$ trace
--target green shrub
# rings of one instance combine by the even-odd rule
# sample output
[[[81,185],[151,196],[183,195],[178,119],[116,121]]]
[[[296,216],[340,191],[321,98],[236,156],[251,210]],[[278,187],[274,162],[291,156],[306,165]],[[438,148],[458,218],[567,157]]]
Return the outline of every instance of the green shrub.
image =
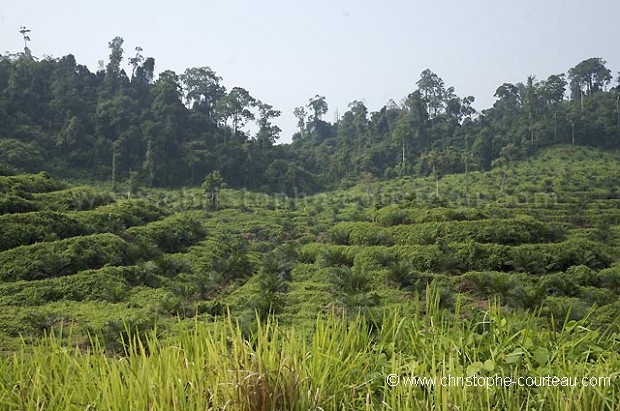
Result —
[[[39,205],[31,200],[15,194],[0,194],[0,215],[6,214],[17,213],[25,213],[39,210]]]
[[[85,271],[70,276],[34,281],[19,281],[0,285],[0,300],[3,304],[12,305],[41,305],[51,302],[64,300],[73,301],[92,301],[96,300],[114,302],[122,301],[128,295],[128,290],[125,272],[135,269],[135,267],[106,267],[101,269]]]
[[[539,284],[540,289],[543,294],[549,296],[557,296],[574,297],[578,294],[579,288],[578,282],[576,278],[566,273],[555,273],[542,276],[540,279]]]
[[[30,174],[10,176],[0,176],[0,193],[14,193],[18,194],[23,193],[42,193],[60,190],[66,187],[65,184],[53,179],[45,172],[43,172],[36,174]]]
[[[494,243],[508,245],[515,245],[529,243],[552,242],[561,240],[563,233],[559,230],[551,229],[546,225],[529,217],[520,217],[509,219],[497,219],[427,223],[390,227],[389,232],[399,245],[412,245],[416,244],[425,245],[433,244],[442,241],[453,243],[468,241],[474,241],[482,243]]]
[[[158,219],[163,215],[163,211],[153,204],[142,200],[123,200],[111,204],[102,206],[93,210],[70,212],[68,215],[81,223],[91,232],[108,232],[119,233],[129,227],[136,226],[140,226]]]
[[[129,262],[128,253],[128,244],[116,235],[106,233],[67,239],[58,241],[22,246],[0,253],[0,281],[32,280],[69,275],[83,270],[99,268],[107,264],[114,265],[122,265]]]
[[[599,279],[596,271],[589,267],[584,265],[578,265],[567,268],[566,275],[572,277],[577,285],[582,286],[593,286],[598,287],[599,283]]]
[[[620,295],[620,266],[616,265],[615,266],[602,270],[597,274],[598,282],[600,286],[611,290]]]
[[[330,231],[330,240],[336,244],[343,245],[363,245],[368,246],[381,245],[388,246],[393,244],[391,237],[387,231],[381,227],[373,223],[359,222],[342,222],[335,225]]]
[[[136,227],[132,227],[124,231],[121,236],[130,244],[134,247],[137,258],[146,259],[152,258],[162,253],[175,253],[181,251],[205,237],[206,233],[199,219],[201,214],[200,212],[193,212],[173,215],[158,221],[152,222],[144,226]]]
[[[504,303],[514,307],[533,308],[540,302],[540,295],[535,287],[534,288],[530,277],[524,274],[514,274],[502,272],[488,271],[483,272],[471,272],[461,276],[461,287],[474,292],[483,298],[490,299],[497,297]]]
[[[585,318],[589,311],[590,307],[586,302],[574,297],[563,297],[549,296],[544,299],[542,313],[546,315],[551,316],[555,319],[557,325],[561,326],[565,320],[577,321]]]
[[[37,202],[43,208],[59,211],[76,210],[91,210],[103,205],[109,204],[114,202],[114,195],[109,192],[98,190],[94,188],[86,186],[87,187],[75,187],[59,191],[33,194],[33,200]]]
[[[12,248],[22,245],[27,245],[44,241],[51,241],[80,235],[88,233],[88,230],[76,220],[65,214],[52,211],[41,211],[29,213],[4,215],[0,217],[0,251],[6,250]]]
[[[585,287],[579,287],[577,294],[579,298],[590,305],[603,306],[618,301],[618,296],[611,290],[607,289],[603,289],[591,286]]]
[[[410,209],[403,209],[397,206],[389,206],[381,209],[377,211],[376,215],[376,219],[377,223],[385,227],[389,227],[398,225],[409,224],[413,223],[417,214],[414,210]]]
[[[316,258],[316,262],[319,267],[344,266],[352,267],[354,262],[355,253],[353,247],[339,246],[322,246]]]
[[[432,246],[395,246],[394,251],[397,259],[410,265],[413,269],[421,271],[437,271],[441,272],[447,269],[447,259],[445,254],[441,247],[434,245]]]

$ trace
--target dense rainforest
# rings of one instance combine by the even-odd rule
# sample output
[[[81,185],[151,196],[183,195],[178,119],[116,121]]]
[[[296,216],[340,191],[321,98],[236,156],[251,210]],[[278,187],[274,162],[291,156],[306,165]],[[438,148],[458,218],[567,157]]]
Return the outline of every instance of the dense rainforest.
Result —
[[[461,97],[436,74],[429,70],[422,72],[414,90],[399,103],[391,102],[373,113],[360,101],[351,102],[348,110],[331,123],[324,119],[329,107],[325,97],[317,95],[293,111],[300,127],[290,144],[276,144],[281,131],[273,122],[282,112],[239,87],[226,88],[221,77],[209,67],[192,67],[179,74],[163,69],[155,80],[155,58],[143,56],[142,48],[135,47],[135,55],[125,58],[123,38],[115,37],[109,44],[110,58],[94,72],[76,62],[75,56],[35,58],[26,46],[24,53],[0,55],[0,163],[4,172],[49,170],[60,177],[82,180],[133,181],[147,187],[167,187],[197,185],[211,172],[218,170],[228,187],[291,194],[298,192],[311,193],[337,187],[370,175],[381,178],[411,175],[433,175],[489,169],[493,163],[504,164],[529,156],[544,147],[560,143],[609,148],[620,148],[620,87],[612,87],[613,74],[602,58],[588,58],[563,73],[539,80],[532,76],[517,84],[504,83],[497,88],[493,107],[478,113],[472,106],[474,96]]]

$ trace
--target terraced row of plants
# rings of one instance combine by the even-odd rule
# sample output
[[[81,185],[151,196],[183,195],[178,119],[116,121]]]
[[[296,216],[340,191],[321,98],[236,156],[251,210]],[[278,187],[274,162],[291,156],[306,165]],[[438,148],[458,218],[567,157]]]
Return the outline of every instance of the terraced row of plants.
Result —
[[[53,353],[66,344],[78,347],[77,361],[101,361],[112,352],[146,365],[154,352],[157,357],[193,334],[226,329],[227,338],[255,340],[261,331],[256,320],[273,321],[299,335],[298,343],[322,331],[316,319],[336,315],[343,323],[380,333],[385,332],[388,312],[401,312],[403,326],[428,327],[424,314],[451,319],[439,328],[455,338],[465,338],[455,330],[466,320],[469,328],[483,327],[489,307],[513,324],[527,322],[528,332],[564,336],[566,344],[583,345],[565,332],[576,323],[596,334],[599,353],[618,352],[620,307],[620,209],[613,173],[620,172],[618,155],[562,147],[552,153],[509,169],[501,191],[493,173],[470,173],[467,194],[462,175],[446,176],[440,182],[440,197],[435,197],[435,180],[406,178],[388,182],[364,182],[350,189],[298,199],[223,189],[216,211],[201,190],[146,190],[130,199],[100,187],[70,187],[43,174],[0,178],[0,347],[3,355],[25,349],[67,371],[64,361],[31,348],[41,341]],[[364,402],[431,406],[444,397],[452,404],[511,405],[523,402],[497,390],[491,399],[454,391],[418,397],[403,390],[388,390],[381,376],[391,367],[379,365],[386,345],[397,340],[378,340],[351,355],[371,356],[372,366],[355,363],[359,374],[367,377],[351,398],[324,377],[321,384],[332,384],[331,392],[317,398],[316,406]],[[283,381],[283,370],[239,366],[239,372],[273,379],[274,386],[244,376],[234,384],[252,394],[212,393],[214,404],[237,400],[251,410],[257,395],[273,395]],[[546,344],[550,359],[529,369],[559,372],[574,367],[602,375],[616,359],[593,354],[562,363],[558,345]],[[483,368],[470,368],[491,359],[498,368],[506,358],[492,357],[490,345],[479,346],[487,354],[453,358],[454,370],[485,374]],[[51,404],[62,397],[50,397],[34,388],[0,397],[0,403],[14,408],[46,397]],[[614,398],[619,393],[617,384],[608,391],[581,391],[573,405],[597,404],[595,409],[610,409],[603,397]],[[405,370],[407,362],[429,355],[429,347],[419,347],[413,338],[392,370]],[[32,363],[25,360],[18,365],[0,362],[0,369],[20,369],[23,375],[9,373],[2,383],[6,387],[32,372]],[[85,397],[75,404],[113,404],[113,399]],[[159,403],[159,409],[186,403],[178,396]],[[206,338],[213,355],[226,355],[225,348]],[[317,362],[311,367],[323,367],[334,375],[339,363]],[[523,358],[534,359],[533,346],[522,342]],[[562,185],[568,171],[584,177],[568,185]],[[559,404],[561,393],[554,391],[543,398]],[[522,391],[534,401],[542,401],[539,391]],[[422,368],[437,374],[439,365],[431,361]],[[519,198],[517,193],[535,192],[540,188],[542,195]],[[558,158],[568,158],[560,170],[553,167]],[[219,384],[233,384],[226,376],[217,374]],[[301,410],[308,399],[290,399]],[[316,374],[301,373],[290,378],[317,378]],[[194,384],[199,375],[181,376]],[[301,350],[286,353],[295,359]],[[127,395],[123,387],[113,395]],[[609,178],[599,178],[596,173],[608,173]],[[258,355],[251,349],[242,355]],[[53,331],[55,338],[43,338]]]

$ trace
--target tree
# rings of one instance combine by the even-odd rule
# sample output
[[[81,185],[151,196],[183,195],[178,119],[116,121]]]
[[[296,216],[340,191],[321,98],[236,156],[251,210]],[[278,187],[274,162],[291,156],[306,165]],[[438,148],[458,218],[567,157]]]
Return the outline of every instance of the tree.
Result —
[[[542,98],[547,105],[551,105],[553,107],[554,117],[554,137],[553,142],[558,142],[558,111],[560,105],[564,99],[567,84],[564,73],[558,75],[550,75],[547,79],[541,86],[541,94]]]
[[[259,101],[257,104],[259,112],[259,118],[257,122],[259,127],[256,137],[257,142],[260,148],[264,149],[273,145],[279,137],[279,134],[281,130],[278,126],[272,125],[271,120],[280,116],[282,112],[273,109],[273,106]]]
[[[208,123],[212,125],[216,124],[217,120],[215,114],[218,101],[226,95],[226,88],[220,84],[222,79],[209,67],[198,67],[196,68],[189,68],[185,70],[183,74],[179,76],[184,92],[184,99],[188,108],[192,108],[204,115]]]
[[[309,121],[315,124],[319,122],[322,116],[326,114],[328,110],[328,106],[325,97],[317,95],[313,98],[309,99],[308,107],[312,110],[313,114],[310,116]]]
[[[522,105],[522,97],[519,90],[519,87],[511,83],[504,83],[496,89],[494,96],[499,100],[495,104],[500,104],[509,107],[514,110],[520,108]]]
[[[605,67],[606,62],[602,58],[595,57],[584,60],[568,71],[569,76],[571,93],[571,98],[574,100],[580,99],[582,96],[587,95],[603,90],[607,84],[612,80],[611,71]]]
[[[430,170],[430,174],[435,180],[435,193],[436,197],[440,197],[439,184],[440,180],[445,174],[450,172],[461,171],[460,168],[462,162],[460,154],[452,147],[447,147],[441,150],[433,149],[421,157],[421,167],[428,173]]]
[[[139,46],[135,47],[135,57],[129,58],[129,63],[132,67],[132,81],[135,79],[137,70],[140,66],[140,65],[144,60],[144,58],[142,54],[143,49]]]
[[[137,194],[139,191],[139,182],[138,173],[134,171],[130,171],[129,174],[128,183],[129,189],[128,194],[128,198],[131,198],[132,194]]]
[[[118,89],[120,85],[120,78],[124,75],[124,71],[121,68],[121,64],[123,57],[123,48],[124,38],[117,36],[109,42],[110,55],[106,66],[105,77],[106,90],[109,96],[115,93]]]
[[[233,129],[233,134],[236,135],[238,130],[244,126],[248,121],[256,119],[254,115],[250,109],[254,107],[258,102],[251,96],[248,91],[240,87],[234,87],[230,92],[230,93],[217,102],[217,111],[226,124],[227,119],[231,118]]]
[[[443,80],[429,69],[425,69],[421,74],[420,79],[416,83],[423,97],[423,99],[427,107],[427,110],[431,119],[436,117],[444,111],[446,92],[445,85]]]
[[[506,172],[505,167],[510,168],[514,161],[518,160],[521,156],[522,152],[514,143],[509,143],[501,149],[499,157],[494,160],[492,164],[495,167],[499,167],[497,172],[500,178],[500,192],[504,193],[503,192],[507,173]]]
[[[224,187],[224,181],[219,171],[216,170],[210,173],[205,179],[201,186],[207,196],[209,197],[212,209],[217,209],[219,204],[219,193],[220,189]]]
[[[294,115],[297,119],[297,125],[299,129],[300,137],[304,139],[304,130],[306,126],[306,120],[308,115],[305,109],[305,107],[301,106],[300,107],[296,107],[293,112]]]
[[[27,43],[31,41],[31,40],[28,34],[32,31],[24,26],[21,26],[19,32],[22,34],[24,42],[24,53],[26,56],[30,56],[31,52],[27,45]]]

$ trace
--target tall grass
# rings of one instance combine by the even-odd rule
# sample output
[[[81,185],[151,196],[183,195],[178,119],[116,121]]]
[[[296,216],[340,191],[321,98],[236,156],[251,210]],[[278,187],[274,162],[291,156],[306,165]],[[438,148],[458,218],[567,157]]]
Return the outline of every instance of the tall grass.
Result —
[[[260,322],[250,336],[231,318],[205,323],[195,320],[190,324],[179,324],[179,332],[164,339],[154,332],[146,338],[139,338],[137,332],[126,332],[125,351],[122,355],[107,354],[94,339],[87,348],[70,347],[58,336],[51,335],[34,347],[24,346],[21,352],[0,360],[0,409],[15,410],[376,410],[615,410],[620,402],[618,336],[588,329],[585,322],[565,322],[560,328],[535,314],[505,315],[497,304],[490,304],[489,310],[479,315],[461,313],[459,303],[453,314],[440,310],[437,291],[429,288],[424,302],[416,301],[410,312],[392,312],[371,321],[359,316],[351,320],[334,314],[317,318],[312,335],[302,335],[291,327],[283,327],[273,320]],[[409,376],[434,377],[470,375],[487,376],[611,376],[611,386],[585,387],[433,387],[389,386],[384,378],[390,374]]]

